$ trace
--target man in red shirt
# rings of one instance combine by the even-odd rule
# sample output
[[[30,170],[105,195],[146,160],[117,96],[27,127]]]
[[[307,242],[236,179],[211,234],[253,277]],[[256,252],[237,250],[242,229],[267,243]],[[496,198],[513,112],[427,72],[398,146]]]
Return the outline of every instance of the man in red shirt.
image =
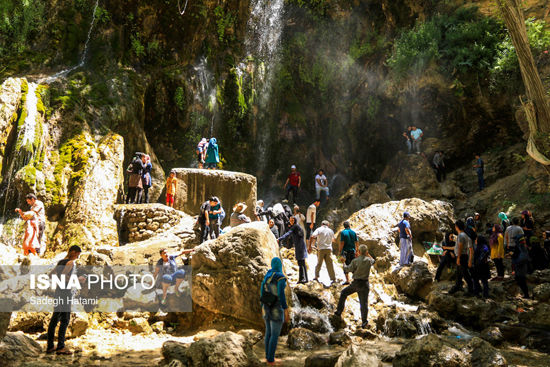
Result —
[[[298,194],[298,191],[300,187],[301,183],[301,178],[300,173],[296,170],[296,166],[292,164],[290,174],[289,174],[284,186],[284,189],[286,189],[286,199],[289,200],[289,194],[292,190],[293,194],[293,201],[296,202]]]

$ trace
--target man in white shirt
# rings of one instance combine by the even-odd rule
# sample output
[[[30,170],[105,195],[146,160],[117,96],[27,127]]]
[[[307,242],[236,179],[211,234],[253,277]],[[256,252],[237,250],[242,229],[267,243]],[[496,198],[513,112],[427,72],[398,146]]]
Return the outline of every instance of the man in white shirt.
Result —
[[[306,214],[306,238],[308,246],[311,235],[311,233],[314,227],[316,219],[316,212],[317,208],[320,204],[320,200],[316,200],[315,202],[308,207]]]
[[[38,240],[40,247],[39,254],[42,255],[45,250],[45,245],[43,242],[43,236],[45,229],[46,217],[45,212],[45,208],[43,202],[37,199],[36,195],[32,193],[26,194],[26,201],[30,208],[36,215],[38,222]]]
[[[329,197],[329,192],[328,181],[324,173],[323,169],[320,169],[315,177],[316,198],[319,200],[321,199],[321,191],[324,191],[326,194],[326,198],[328,201]]]
[[[311,237],[311,243],[308,248],[308,252],[312,252],[312,246],[317,242],[317,253],[318,261],[315,270],[315,276],[314,280],[318,280],[319,275],[323,262],[325,262],[331,281],[331,286],[336,280],[331,256],[333,251],[332,245],[334,241],[334,232],[329,227],[329,221],[324,220],[321,227],[317,228],[313,233]]]

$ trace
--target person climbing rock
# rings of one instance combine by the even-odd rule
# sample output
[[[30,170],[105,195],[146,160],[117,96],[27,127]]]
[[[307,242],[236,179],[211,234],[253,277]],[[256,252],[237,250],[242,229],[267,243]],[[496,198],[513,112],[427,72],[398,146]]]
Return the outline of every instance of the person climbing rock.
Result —
[[[277,227],[273,219],[270,219],[268,223],[270,230],[276,239],[280,238],[279,237],[279,232]]]
[[[298,283],[307,283],[308,281],[307,269],[306,265],[307,251],[306,244],[304,238],[304,234],[302,230],[296,221],[296,219],[293,215],[290,219],[290,227],[288,231],[277,239],[279,243],[283,241],[287,238],[291,236],[292,240],[295,250],[295,255],[299,268],[299,279]]]
[[[450,266],[456,262],[456,257],[454,253],[454,248],[456,244],[455,241],[455,237],[453,233],[447,232],[445,234],[443,244],[442,242],[443,255],[440,256],[440,261],[436,273],[434,280],[438,283],[441,279],[441,275],[446,266]]]
[[[311,234],[314,228],[317,216],[317,208],[318,208],[320,204],[320,200],[315,200],[315,202],[311,204],[308,208],[306,212],[306,240],[309,242]]]
[[[335,239],[334,237],[334,233],[329,226],[329,222],[326,220],[322,220],[322,225],[315,230],[311,236],[311,242],[308,248],[308,252],[311,253],[314,245],[317,244],[317,264],[315,270],[315,276],[314,280],[318,281],[321,268],[324,262],[326,266],[332,285],[336,280],[332,259],[331,257],[333,249],[332,245]]]
[[[352,261],[350,265],[344,265],[344,271],[353,273],[353,283],[342,290],[338,303],[337,309],[335,313],[335,317],[340,318],[344,310],[345,304],[347,297],[357,292],[359,299],[361,316],[362,320],[362,328],[366,328],[368,324],[368,306],[369,280],[370,270],[375,261],[368,252],[368,249],[366,245],[361,245],[359,248],[359,256]]]
[[[315,177],[315,181],[316,197],[317,200],[321,200],[321,192],[325,192],[326,196],[326,200],[329,200],[329,190],[327,177],[325,176],[324,171],[323,169],[320,169]]]
[[[404,131],[402,135],[405,139],[405,144],[407,148],[407,154],[411,154],[412,152],[412,142],[411,133],[412,127],[410,126],[409,125],[405,131]]]
[[[412,146],[414,151],[417,153],[415,154],[420,154],[421,150],[421,143],[423,135],[423,131],[419,128],[413,125],[411,131]]]
[[[37,249],[40,250],[40,245],[38,239],[38,233],[39,227],[37,214],[32,210],[25,212],[18,208],[15,210],[26,223],[25,228],[22,245],[23,253],[26,256],[32,253],[38,256]]]
[[[474,252],[474,263],[472,275],[473,279],[474,294],[478,297],[480,297],[482,293],[483,298],[489,298],[489,286],[488,281],[490,277],[490,271],[488,259],[489,259],[490,252],[487,240],[484,236],[479,235],[476,240]],[[483,287],[480,286],[480,281]]]
[[[398,223],[397,228],[399,229],[400,247],[400,259],[399,266],[411,265],[411,259],[413,257],[412,250],[412,234],[409,221],[410,215],[408,212],[403,212],[403,219]]]
[[[129,173],[128,191],[126,200],[126,204],[139,203],[141,200],[142,190],[143,186],[142,181],[142,173],[145,169],[144,158],[144,153],[136,152],[134,157],[127,169],[127,173]]]
[[[192,253],[195,249],[182,250],[179,254],[169,255],[167,254],[167,250],[163,248],[159,251],[161,258],[157,261],[153,277],[155,278],[157,287],[160,283],[162,286],[163,295],[161,301],[162,306],[166,304],[167,292],[168,288],[172,285],[175,285],[175,295],[179,297],[179,287],[185,276],[185,271],[182,269],[178,269],[176,258],[183,255]]]
[[[473,282],[471,276],[470,270],[473,266],[474,251],[471,238],[465,233],[466,226],[464,222],[460,220],[455,222],[455,228],[458,234],[454,251],[455,251],[457,270],[456,282],[449,292],[449,294],[453,294],[463,289],[463,284],[462,280],[465,279],[468,287],[468,295],[473,295]]]
[[[436,177],[438,181],[438,182],[442,182],[445,180],[446,176],[444,157],[443,151],[436,151],[433,158],[433,165],[436,172]]]
[[[71,311],[71,301],[73,297],[72,289],[65,289],[57,286],[54,293],[54,297],[58,302],[54,309],[47,331],[47,345],[46,354],[56,353],[63,355],[69,355],[73,353],[65,345],[65,341],[66,331],[70,321]],[[52,271],[59,277],[63,275],[68,277],[76,273],[76,261],[82,252],[80,246],[74,245],[69,248],[66,257],[58,262],[56,266]],[[58,339],[57,348],[54,347],[55,330],[59,322]],[[85,277],[79,276],[78,279],[81,283],[85,281]]]
[[[275,354],[279,337],[283,324],[289,321],[289,309],[286,300],[285,292],[286,284],[286,278],[282,271],[282,262],[280,258],[276,257],[271,260],[271,269],[267,272],[262,281],[260,289],[260,301],[262,305],[262,312],[265,323],[265,337],[264,341],[265,349],[265,355],[268,366],[275,364]]]
[[[198,164],[198,168],[200,169],[204,168],[204,164],[205,162],[208,145],[208,142],[206,138],[202,138],[200,142],[198,144],[196,150]]]
[[[209,228],[210,239],[215,239],[219,237],[221,224],[220,220],[220,216],[223,211],[220,200],[216,197],[211,197],[209,200],[208,216],[206,224]]]
[[[175,171],[172,170],[169,175],[166,182],[166,205],[172,207],[174,206],[174,204],[177,188],[177,179]]]
[[[219,156],[219,146],[217,143],[217,139],[213,137],[209,140],[208,144],[205,162],[205,167],[208,169],[217,169],[218,165],[220,161]]]
[[[478,179],[478,183],[479,191],[483,190],[485,186],[484,177],[484,163],[479,153],[476,153],[475,156],[476,162],[473,166],[476,171]]]
[[[301,175],[297,170],[295,165],[292,165],[290,174],[288,176],[283,188],[286,192],[286,200],[289,200],[290,191],[293,195],[292,202],[296,203],[298,197],[298,193],[301,185]]]
[[[491,280],[495,281],[499,281],[504,279],[504,257],[505,253],[504,244],[504,238],[501,226],[496,223],[493,227],[489,242],[491,252],[490,256],[495,265],[497,273],[496,277]]]
[[[230,217],[230,227],[233,228],[245,223],[250,223],[251,221],[249,217],[244,214],[247,208],[247,205],[243,202],[237,204],[233,207],[233,211]]]
[[[338,253],[341,257],[346,265],[350,265],[353,260],[358,254],[358,239],[355,231],[350,228],[350,224],[347,220],[343,223],[344,229],[340,234],[340,244]],[[341,285],[350,285],[349,273],[345,271],[345,282]]]
[[[144,203],[149,203],[149,190],[152,185],[152,175],[151,177],[152,165],[151,160],[149,155],[144,155],[144,162],[145,166],[142,173],[142,178],[143,194],[141,202]]]

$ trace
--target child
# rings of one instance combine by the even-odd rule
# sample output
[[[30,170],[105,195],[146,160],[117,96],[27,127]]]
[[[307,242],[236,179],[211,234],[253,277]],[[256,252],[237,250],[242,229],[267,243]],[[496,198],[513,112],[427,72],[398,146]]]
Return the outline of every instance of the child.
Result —
[[[33,211],[24,212],[20,209],[16,209],[16,212],[18,212],[22,219],[26,221],[26,226],[22,246],[24,255],[27,256],[30,252],[38,256],[35,248],[40,248],[40,245],[38,241],[38,219],[35,212]]]
[[[166,205],[172,207],[173,207],[174,203],[177,186],[177,180],[176,176],[175,171],[171,171],[169,177],[167,178],[166,185]]]

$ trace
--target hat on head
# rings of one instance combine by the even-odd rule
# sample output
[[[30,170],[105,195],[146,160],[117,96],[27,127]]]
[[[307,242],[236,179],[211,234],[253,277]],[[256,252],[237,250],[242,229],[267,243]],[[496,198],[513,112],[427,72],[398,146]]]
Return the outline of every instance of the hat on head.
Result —
[[[410,216],[409,212],[404,212],[403,215],[404,218],[410,218]]]
[[[293,165],[292,164],[291,169],[296,169],[296,167],[297,166]]]
[[[233,209],[234,212],[242,213],[247,209],[247,205],[243,202],[239,202],[241,203],[236,204],[234,208]]]
[[[327,226],[331,225],[330,224],[328,220],[323,220],[322,223],[322,225]]]

